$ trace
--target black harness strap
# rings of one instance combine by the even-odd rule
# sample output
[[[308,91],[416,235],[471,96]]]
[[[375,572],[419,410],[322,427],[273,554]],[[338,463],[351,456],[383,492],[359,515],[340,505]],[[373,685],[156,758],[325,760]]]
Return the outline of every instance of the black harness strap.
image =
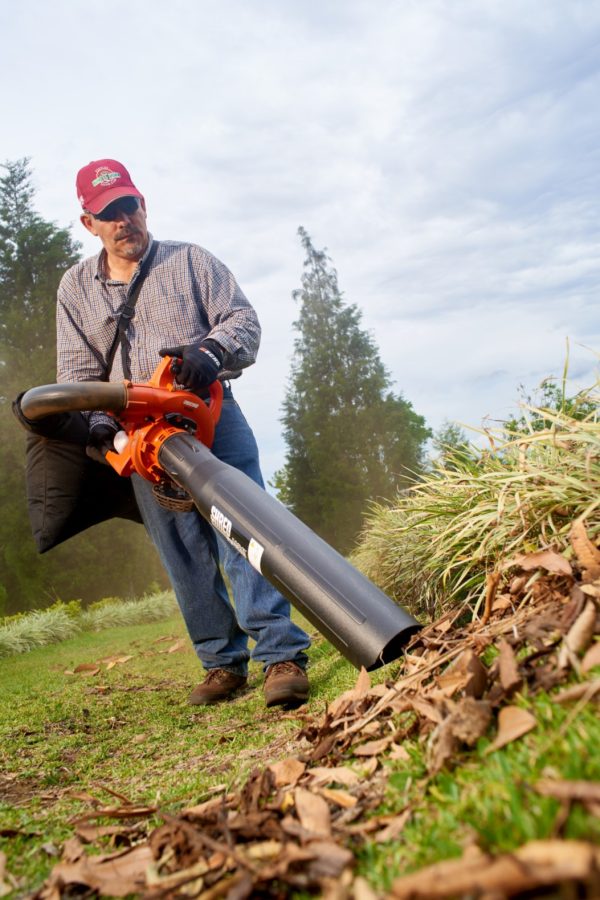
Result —
[[[126,339],[126,332],[135,313],[135,308],[143,283],[159,245],[159,241],[154,241],[140,269],[139,273],[128,291],[125,303],[121,311],[117,324],[117,330],[106,359],[106,380],[109,379],[118,345],[121,344],[122,364],[125,378],[131,379],[131,371],[128,350],[128,343]]]

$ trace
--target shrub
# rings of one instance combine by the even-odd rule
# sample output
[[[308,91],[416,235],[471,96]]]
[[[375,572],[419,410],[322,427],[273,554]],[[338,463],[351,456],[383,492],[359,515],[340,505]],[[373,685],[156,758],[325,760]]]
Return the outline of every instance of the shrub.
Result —
[[[598,385],[585,393],[590,411],[583,420],[564,411],[530,407],[527,413],[533,427],[514,436],[504,429],[488,433],[490,449],[482,450],[471,445],[451,454],[398,498],[393,505],[376,505],[370,510],[360,542],[351,559],[377,585],[415,613],[433,615],[462,600],[477,608],[485,593],[486,574],[494,570],[502,558],[548,546],[570,554],[569,533],[573,520],[583,518],[592,540],[600,534],[600,423],[598,419]],[[539,419],[548,426],[538,431]]]

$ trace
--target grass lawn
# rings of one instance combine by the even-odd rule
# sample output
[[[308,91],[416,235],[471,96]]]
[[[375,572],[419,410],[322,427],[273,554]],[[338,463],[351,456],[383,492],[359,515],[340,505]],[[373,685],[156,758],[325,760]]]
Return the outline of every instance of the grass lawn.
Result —
[[[296,739],[307,715],[306,708],[293,712],[265,709],[262,696],[262,676],[258,665],[251,668],[249,688],[232,702],[211,707],[191,707],[185,702],[190,689],[201,677],[200,667],[185,635],[183,622],[177,617],[158,623],[84,634],[70,640],[0,661],[0,847],[7,855],[7,871],[20,880],[22,892],[38,887],[59,857],[62,843],[74,833],[69,820],[90,809],[85,793],[116,804],[107,787],[134,802],[173,811],[201,802],[219,789],[239,787],[253,767],[300,754],[309,745]],[[600,819],[576,804],[565,810],[559,801],[536,793],[532,786],[542,777],[600,781],[600,766],[595,749],[600,739],[597,709],[592,702],[579,708],[560,706],[543,692],[532,698],[522,693],[513,701],[535,714],[539,727],[500,750],[486,755],[492,735],[481,738],[473,750],[461,752],[453,768],[426,779],[424,740],[406,740],[409,760],[380,759],[375,791],[380,796],[374,814],[396,813],[410,805],[413,815],[397,839],[383,843],[358,838],[350,846],[357,858],[357,869],[379,893],[387,891],[396,876],[434,861],[460,855],[470,842],[495,852],[512,849],[533,838],[559,836],[600,842]],[[328,703],[355,684],[358,673],[319,637],[311,648],[311,696],[307,713],[318,720]],[[399,663],[374,674],[373,683],[398,677]],[[97,664],[101,670],[67,674],[82,665]],[[107,659],[132,656],[108,669]],[[350,747],[347,762],[360,766]]]
[[[90,806],[74,795],[85,790],[110,799],[97,788],[103,784],[135,801],[171,810],[201,801],[218,785],[239,783],[256,764],[263,765],[298,750],[292,742],[303,721],[294,713],[264,707],[260,665],[252,664],[248,689],[234,701],[209,707],[192,707],[185,702],[190,689],[204,676],[190,644],[182,620],[177,616],[162,622],[85,634],[63,642],[0,661],[0,834],[0,849],[8,854],[8,872],[26,878],[29,888],[38,885],[55,861],[52,852],[73,832],[67,821]],[[357,671],[320,638],[311,648],[311,713],[323,712],[327,702],[354,683]],[[78,666],[99,663],[100,673],[65,674]],[[132,655],[132,659],[108,669],[102,659]]]

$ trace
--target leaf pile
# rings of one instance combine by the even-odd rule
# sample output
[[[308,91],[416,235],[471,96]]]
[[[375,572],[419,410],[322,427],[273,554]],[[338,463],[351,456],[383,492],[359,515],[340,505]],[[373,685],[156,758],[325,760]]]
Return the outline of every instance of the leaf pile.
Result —
[[[403,742],[416,739],[424,749],[428,775],[420,786],[424,796],[429,778],[460,761],[460,755],[486,735],[492,739],[485,751],[491,753],[538,727],[535,717],[524,707],[519,691],[556,690],[568,679],[576,683],[553,694],[556,702],[576,704],[571,713],[600,695],[600,679],[589,678],[592,669],[600,664],[598,600],[600,596],[600,551],[588,538],[582,521],[572,528],[570,559],[550,548],[509,560],[490,577],[482,620],[463,622],[465,609],[446,614],[415,637],[407,651],[399,679],[374,686],[363,669],[354,688],[338,697],[319,719],[299,711],[304,720],[297,756],[255,769],[240,791],[215,797],[175,814],[134,805],[121,796],[122,806],[106,807],[88,795],[95,809],[75,822],[77,836],[66,843],[62,859],[36,897],[45,900],[71,896],[74,885],[89,887],[102,896],[123,896],[134,893],[148,900],[185,897],[211,898],[283,897],[295,890],[331,897],[375,897],[363,878],[353,878],[354,849],[363,841],[383,842],[397,839],[414,812],[408,801],[388,815],[376,814],[384,795],[388,768],[381,763],[410,759]],[[472,845],[461,860],[440,863],[395,880],[391,897],[510,896],[554,884],[575,883],[591,897],[600,885],[600,850],[587,842],[532,841],[510,854],[493,856]],[[583,803],[592,813],[600,813],[600,785],[546,778],[532,786],[538,793],[556,797],[564,804]],[[87,855],[83,843],[100,845],[108,839],[113,845],[110,854]],[[160,817],[159,827],[151,827],[150,816]],[[119,819],[119,825],[100,824],[109,819]]]

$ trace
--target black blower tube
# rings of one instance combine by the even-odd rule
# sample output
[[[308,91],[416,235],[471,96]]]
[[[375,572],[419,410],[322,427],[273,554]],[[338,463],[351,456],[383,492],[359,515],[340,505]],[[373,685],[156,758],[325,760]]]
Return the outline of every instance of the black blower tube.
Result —
[[[190,494],[200,513],[355,666],[373,670],[399,657],[408,641],[421,627],[417,621],[388,597],[274,498],[241,472],[214,457],[210,450],[186,433],[178,433],[166,439],[158,454],[159,464],[173,480]]]

